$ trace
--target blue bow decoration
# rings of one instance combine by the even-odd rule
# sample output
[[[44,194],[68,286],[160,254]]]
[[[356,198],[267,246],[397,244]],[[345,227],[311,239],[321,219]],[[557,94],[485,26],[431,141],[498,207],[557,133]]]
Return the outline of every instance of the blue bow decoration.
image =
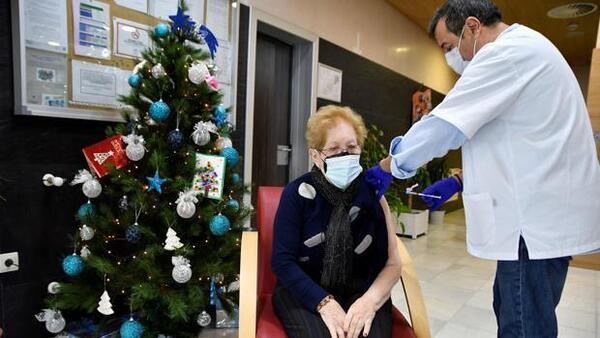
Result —
[[[212,60],[213,59],[219,45],[216,37],[205,25],[201,25],[199,29],[199,33],[204,40],[208,47],[211,55]]]

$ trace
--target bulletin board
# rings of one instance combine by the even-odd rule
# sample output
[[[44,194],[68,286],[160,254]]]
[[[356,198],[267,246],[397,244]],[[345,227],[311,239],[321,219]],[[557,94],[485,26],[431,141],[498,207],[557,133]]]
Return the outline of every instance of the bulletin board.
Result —
[[[128,95],[130,89],[127,80],[135,66],[140,60],[140,52],[152,43],[148,33],[160,22],[169,20],[168,15],[176,15],[178,0],[15,0],[10,3],[12,12],[15,103],[15,114],[111,121],[121,121],[122,110],[132,109],[118,102],[119,95]],[[224,95],[223,105],[230,110],[230,120],[235,121],[235,93],[237,54],[237,27],[240,16],[236,0],[187,0],[188,13],[198,26],[205,23],[217,37],[219,44],[214,62],[219,70],[217,76],[220,88]]]

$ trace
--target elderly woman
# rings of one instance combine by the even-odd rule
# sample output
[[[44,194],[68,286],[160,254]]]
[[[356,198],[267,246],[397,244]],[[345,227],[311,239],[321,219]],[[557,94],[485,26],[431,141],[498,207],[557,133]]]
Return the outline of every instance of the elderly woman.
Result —
[[[278,280],[273,296],[273,304],[276,313],[281,320],[289,337],[325,338],[368,337],[391,337],[391,308],[390,291],[400,277],[401,267],[396,241],[395,226],[385,199],[378,200],[377,195],[364,180],[360,163],[360,154],[366,135],[366,130],[362,118],[348,107],[327,106],[320,109],[308,122],[306,134],[310,156],[314,163],[312,170],[287,185],[284,190],[275,219],[272,258],[272,269]]]

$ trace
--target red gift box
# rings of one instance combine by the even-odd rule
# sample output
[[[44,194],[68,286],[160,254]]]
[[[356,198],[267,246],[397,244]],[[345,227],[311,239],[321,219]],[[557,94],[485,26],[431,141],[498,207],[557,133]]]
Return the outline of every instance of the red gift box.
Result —
[[[118,169],[119,169],[127,165],[128,161],[123,146],[122,136],[120,134],[115,136],[111,137],[83,149],[83,152],[86,159],[91,170],[94,171],[99,178],[105,176],[108,172],[109,163],[113,165]]]

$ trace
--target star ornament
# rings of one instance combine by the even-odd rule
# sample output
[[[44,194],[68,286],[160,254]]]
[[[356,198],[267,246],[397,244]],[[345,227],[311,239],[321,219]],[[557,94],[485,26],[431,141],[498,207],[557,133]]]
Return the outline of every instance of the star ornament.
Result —
[[[173,23],[172,27],[175,31],[179,30],[185,33],[187,33],[193,30],[195,26],[195,21],[191,20],[189,15],[185,15],[182,7],[178,7],[178,10],[176,15],[169,16],[169,17]]]
[[[160,177],[158,169],[157,169],[153,177],[145,177],[148,181],[149,185],[148,191],[156,190],[160,195],[162,193],[162,189],[161,185],[167,181],[168,179]]]

